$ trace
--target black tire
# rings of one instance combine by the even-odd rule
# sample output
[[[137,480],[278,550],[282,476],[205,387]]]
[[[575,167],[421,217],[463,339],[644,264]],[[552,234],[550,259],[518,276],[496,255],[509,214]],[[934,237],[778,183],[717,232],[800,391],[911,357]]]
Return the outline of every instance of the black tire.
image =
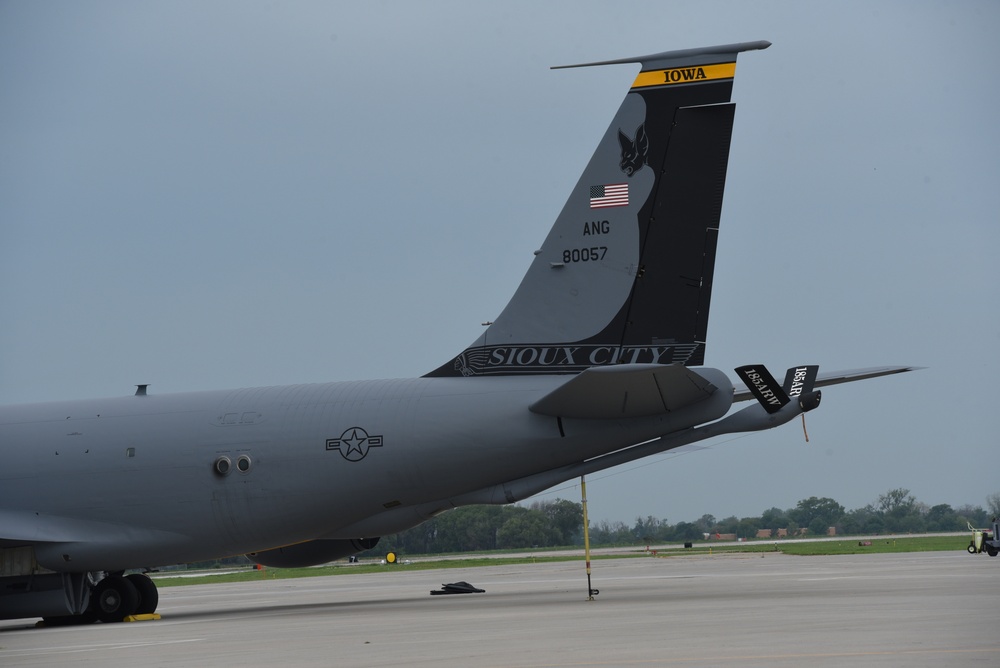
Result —
[[[139,601],[139,594],[132,582],[119,575],[115,575],[104,578],[96,585],[91,596],[90,610],[98,620],[105,623],[122,622],[126,616],[135,614]]]
[[[995,548],[988,546],[985,549],[990,557],[996,557],[998,554],[998,550]]]
[[[967,546],[967,551],[971,554],[976,554],[976,549],[973,543],[970,543],[968,547]]]
[[[158,591],[156,585],[146,574],[135,573],[127,576],[125,579],[131,583],[137,591],[139,597],[139,601],[134,613],[132,613],[137,615],[154,613],[158,604]]]

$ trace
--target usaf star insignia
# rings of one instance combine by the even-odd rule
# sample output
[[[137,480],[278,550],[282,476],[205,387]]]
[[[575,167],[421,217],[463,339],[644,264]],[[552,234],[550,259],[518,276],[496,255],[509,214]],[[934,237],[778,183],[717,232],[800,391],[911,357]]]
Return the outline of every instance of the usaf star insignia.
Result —
[[[343,457],[349,461],[355,462],[364,459],[372,447],[383,447],[382,435],[370,435],[363,429],[358,426],[346,429],[339,438],[326,440],[326,450],[338,450]]]

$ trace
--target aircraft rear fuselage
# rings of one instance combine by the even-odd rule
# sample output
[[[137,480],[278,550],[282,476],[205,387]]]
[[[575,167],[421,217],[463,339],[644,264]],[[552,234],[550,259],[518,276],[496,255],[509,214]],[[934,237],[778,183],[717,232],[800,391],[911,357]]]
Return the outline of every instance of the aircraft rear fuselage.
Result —
[[[553,469],[721,417],[731,408],[732,386],[689,408],[648,418],[620,420],[562,420],[528,411],[528,405],[570,379],[567,375],[492,378],[434,378],[364,381],[118,398],[0,408],[0,437],[5,465],[0,473],[0,513],[19,538],[53,543],[35,548],[40,565],[59,571],[136,568],[207,559],[223,553],[240,554],[337,534],[339,529],[392,510],[441,501],[439,511],[452,507],[448,499],[544,470]],[[59,490],[59,494],[35,495],[40,487]],[[114,560],[109,560],[109,543],[117,543]]]

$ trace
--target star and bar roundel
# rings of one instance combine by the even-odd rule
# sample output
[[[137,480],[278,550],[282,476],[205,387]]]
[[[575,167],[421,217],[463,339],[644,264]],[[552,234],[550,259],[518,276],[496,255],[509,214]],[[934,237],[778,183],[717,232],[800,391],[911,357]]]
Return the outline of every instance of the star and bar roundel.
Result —
[[[383,439],[381,435],[370,435],[361,427],[351,427],[344,431],[339,438],[326,440],[326,450],[338,450],[345,459],[354,462],[364,459],[367,455],[370,448],[383,446]]]

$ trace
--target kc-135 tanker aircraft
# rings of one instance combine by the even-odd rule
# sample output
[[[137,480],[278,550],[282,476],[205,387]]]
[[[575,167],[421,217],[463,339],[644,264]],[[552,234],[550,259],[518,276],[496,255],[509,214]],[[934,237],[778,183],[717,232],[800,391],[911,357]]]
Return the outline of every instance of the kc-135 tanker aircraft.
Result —
[[[400,532],[459,505],[515,503],[567,480],[722,434],[773,428],[819,406],[821,386],[907,371],[913,367],[888,367],[822,374],[813,366],[793,367],[780,385],[760,364],[735,369],[740,382],[703,365],[718,232],[735,106],[730,101],[738,53],[769,47],[762,41],[660,53],[592,64],[637,63],[642,68],[510,302],[474,343],[423,377],[156,395],[143,386],[123,397],[2,407],[0,419],[0,618],[42,617],[53,622],[117,621],[157,609],[157,589],[144,573],[155,567],[243,554],[259,564],[286,567],[325,563],[373,547],[383,535]],[[733,413],[733,403],[756,399]]]

